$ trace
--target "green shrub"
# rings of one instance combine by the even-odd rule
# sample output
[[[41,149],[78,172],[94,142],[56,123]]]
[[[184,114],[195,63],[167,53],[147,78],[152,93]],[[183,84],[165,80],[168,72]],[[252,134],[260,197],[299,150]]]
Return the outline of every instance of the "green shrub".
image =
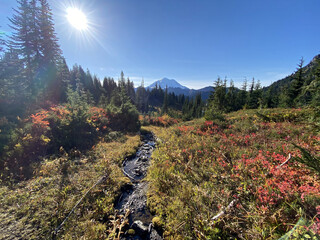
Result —
[[[132,103],[129,98],[126,94],[124,89],[119,93],[115,95],[113,99],[118,99],[111,101],[111,103],[107,109],[108,113],[110,116],[110,128],[116,131],[137,132],[140,129],[139,114],[136,108]]]

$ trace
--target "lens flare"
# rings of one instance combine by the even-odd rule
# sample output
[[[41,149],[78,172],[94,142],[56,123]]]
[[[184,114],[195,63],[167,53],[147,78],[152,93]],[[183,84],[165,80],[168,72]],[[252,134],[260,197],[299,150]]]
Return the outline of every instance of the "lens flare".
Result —
[[[86,30],[88,27],[88,21],[86,15],[80,10],[76,8],[68,8],[67,11],[67,18],[70,24],[77,29],[81,31],[84,30]]]

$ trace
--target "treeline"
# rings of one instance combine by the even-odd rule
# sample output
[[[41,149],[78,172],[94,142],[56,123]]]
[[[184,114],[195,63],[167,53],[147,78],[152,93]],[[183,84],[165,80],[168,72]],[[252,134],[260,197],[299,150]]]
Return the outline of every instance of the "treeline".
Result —
[[[190,120],[194,118],[198,118],[203,116],[203,111],[205,104],[201,97],[201,94],[197,94],[195,98],[191,98],[182,94],[178,95],[172,92],[169,93],[167,88],[163,89],[157,85],[151,89],[145,89],[142,81],[141,86],[137,88],[136,95],[136,106],[140,112],[146,114],[159,111],[163,114],[168,114],[174,117],[181,118],[185,120]]]
[[[169,93],[164,89],[157,87],[151,90],[145,89],[143,83],[135,90],[133,83],[129,78],[125,78],[123,72],[117,82],[112,78],[104,78],[102,81],[88,71],[84,71],[81,66],[76,65],[70,70],[63,56],[55,33],[51,10],[46,0],[18,0],[18,7],[14,10],[14,14],[10,19],[13,35],[5,42],[2,37],[0,43],[1,51],[5,50],[0,62],[0,97],[1,101],[0,112],[0,116],[5,116],[13,119],[17,116],[22,117],[27,115],[40,108],[47,108],[52,105],[55,105],[67,102],[67,91],[69,88],[84,96],[88,104],[99,106],[105,106],[112,104],[119,107],[119,95],[122,90],[128,96],[131,103],[136,106],[138,111],[145,114],[149,112],[161,109],[161,113],[168,113],[170,109],[182,111],[187,118],[198,117],[201,115],[195,109],[204,104],[199,104],[199,96],[195,102],[183,95],[177,96],[173,93]]]
[[[229,84],[227,79],[223,80],[219,78],[214,82],[214,89],[209,98],[205,114],[207,119],[212,119],[222,113],[244,109],[273,108],[281,107],[288,108],[308,106],[320,106],[320,56],[316,56],[309,65],[303,67],[303,59],[300,60],[296,72],[289,77],[265,88],[262,88],[260,82],[253,79],[249,85],[246,79],[240,89],[235,88],[233,81],[231,80]]]
[[[13,34],[5,39],[0,33],[0,49],[1,53],[0,66],[0,166],[2,179],[23,179],[32,175],[33,164],[40,161],[46,154],[60,154],[66,151],[72,156],[74,152],[88,150],[100,139],[110,140],[113,136],[118,136],[113,132],[136,132],[140,129],[139,113],[148,114],[155,111],[159,114],[176,114],[181,111],[188,119],[201,116],[203,111],[198,110],[203,106],[200,95],[193,100],[182,95],[178,96],[158,87],[150,90],[144,88],[143,83],[136,90],[132,81],[121,72],[118,81],[106,77],[102,81],[77,64],[69,68],[62,54],[55,31],[51,10],[47,0],[17,0],[18,5],[9,21]]]
[[[111,79],[106,79],[103,86],[98,78],[91,75],[89,71],[85,72],[81,67],[76,65],[71,69],[69,69],[63,56],[54,29],[52,13],[47,0],[17,0],[18,6],[9,20],[13,34],[4,40],[3,35],[0,42],[2,54],[0,62],[0,172],[1,178],[23,179],[32,175],[33,164],[40,161],[44,155],[55,153],[72,152],[78,150],[85,151],[90,148],[100,139],[112,131],[133,132],[138,131],[140,127],[138,111],[131,101],[131,93],[135,94],[132,82],[119,81],[118,85]],[[99,101],[103,100],[104,95],[110,103],[107,108],[98,108]]]
[[[313,106],[320,106],[320,55],[316,55],[313,59],[309,64],[303,67],[304,62],[303,58],[301,58],[295,73],[291,75],[280,81],[273,83],[272,85],[265,89],[268,102],[268,107],[286,107],[290,108],[294,107]]]

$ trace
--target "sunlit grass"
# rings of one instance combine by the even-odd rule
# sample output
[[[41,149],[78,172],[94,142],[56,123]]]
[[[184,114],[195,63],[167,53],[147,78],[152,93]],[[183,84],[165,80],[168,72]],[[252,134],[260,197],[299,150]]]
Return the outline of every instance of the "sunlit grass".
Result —
[[[38,169],[35,175],[31,180],[23,182],[13,187],[3,186],[0,189],[0,217],[2,220],[0,224],[0,238],[5,239],[10,237],[15,234],[26,239],[46,239],[64,219],[75,204],[89,187],[90,188],[99,178],[105,174],[108,176],[107,180],[93,189],[93,190],[84,200],[79,207],[66,223],[63,229],[58,235],[58,237],[64,236],[65,239],[78,239],[82,237],[89,239],[99,239],[107,237],[107,223],[98,222],[104,217],[114,213],[113,207],[115,199],[119,193],[119,189],[125,184],[129,183],[128,179],[124,177],[120,168],[122,160],[127,156],[134,154],[140,142],[140,138],[137,134],[136,136],[126,136],[125,142],[119,142],[115,141],[110,143],[100,142],[86,155],[79,158],[73,159],[66,155],[52,159],[47,159]]]

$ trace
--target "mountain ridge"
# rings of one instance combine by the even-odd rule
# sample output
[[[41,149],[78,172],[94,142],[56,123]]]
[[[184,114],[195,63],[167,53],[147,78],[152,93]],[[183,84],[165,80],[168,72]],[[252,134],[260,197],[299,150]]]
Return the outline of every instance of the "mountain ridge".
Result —
[[[274,82],[268,86],[267,86],[262,89],[267,90],[270,88],[271,88],[277,93],[279,93],[293,81],[296,76],[297,72],[297,70],[294,71],[294,72],[287,76]],[[306,65],[303,67],[302,68],[303,76],[307,82],[308,80],[309,84],[314,78],[315,77],[314,75],[315,71],[318,66],[320,59],[320,54],[318,54]]]
[[[174,79],[170,79],[165,77],[161,79],[154,82],[150,85],[147,88],[151,89],[157,86],[159,87],[159,86],[163,89],[167,88],[166,87],[170,88],[174,88],[189,89],[189,88],[182,85]]]
[[[169,93],[174,93],[175,95],[179,95],[183,94],[184,95],[192,98],[196,96],[196,95],[200,93],[203,100],[207,100],[209,98],[210,94],[215,89],[211,86],[208,86],[203,88],[197,89],[192,89],[182,85],[174,79],[170,79],[165,77],[161,79],[154,82],[147,87],[145,88],[151,90],[157,86],[163,88],[164,90],[167,86],[167,89]]]

